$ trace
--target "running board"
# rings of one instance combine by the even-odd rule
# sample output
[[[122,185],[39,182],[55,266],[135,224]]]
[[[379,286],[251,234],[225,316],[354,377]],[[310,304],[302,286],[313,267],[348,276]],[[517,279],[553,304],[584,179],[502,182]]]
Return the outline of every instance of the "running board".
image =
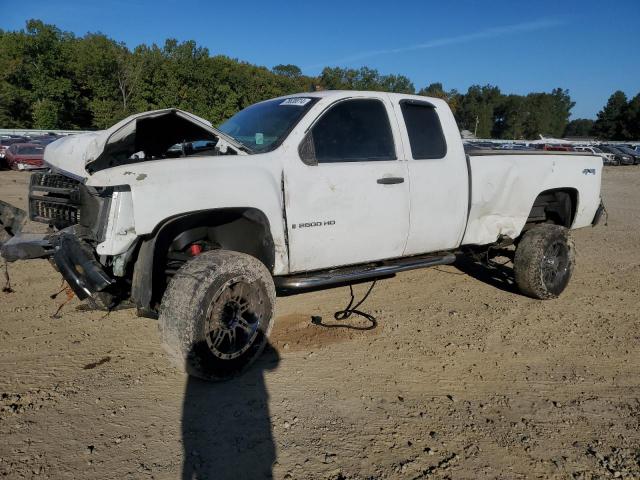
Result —
[[[441,255],[426,255],[401,258],[366,264],[359,266],[352,266],[327,270],[287,276],[274,277],[275,285],[280,294],[289,294],[304,291],[316,290],[384,278],[392,277],[397,273],[410,270],[454,263],[457,257],[451,253]]]

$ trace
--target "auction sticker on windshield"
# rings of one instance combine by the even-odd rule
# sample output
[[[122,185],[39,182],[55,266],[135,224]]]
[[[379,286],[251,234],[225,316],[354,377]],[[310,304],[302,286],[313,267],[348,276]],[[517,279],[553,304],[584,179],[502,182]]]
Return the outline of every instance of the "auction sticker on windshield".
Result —
[[[280,103],[280,105],[286,105],[303,106],[307,104],[307,103],[311,101],[311,98],[295,97],[297,98],[289,98]]]

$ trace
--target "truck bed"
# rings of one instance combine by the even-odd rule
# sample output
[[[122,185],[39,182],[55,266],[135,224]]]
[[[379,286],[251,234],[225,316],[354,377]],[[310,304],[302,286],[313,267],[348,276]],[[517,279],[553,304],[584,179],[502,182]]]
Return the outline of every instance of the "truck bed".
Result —
[[[485,245],[495,242],[502,236],[516,239],[524,226],[537,196],[543,192],[556,189],[567,190],[567,185],[571,185],[577,199],[574,218],[571,228],[578,228],[590,225],[599,204],[602,167],[603,163],[600,156],[578,152],[521,151],[514,152],[487,150],[480,150],[467,154],[471,192],[467,227],[461,245]]]

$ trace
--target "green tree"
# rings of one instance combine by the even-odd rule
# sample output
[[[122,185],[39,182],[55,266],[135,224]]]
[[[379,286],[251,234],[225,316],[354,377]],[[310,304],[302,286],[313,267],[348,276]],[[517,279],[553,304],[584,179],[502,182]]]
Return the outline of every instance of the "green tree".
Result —
[[[473,84],[462,98],[457,113],[458,124],[461,129],[466,129],[475,133],[478,138],[490,138],[493,130],[495,112],[502,99],[502,95],[498,87],[489,85],[481,86]]]
[[[575,104],[572,102],[568,91],[558,88],[549,93],[541,92],[531,93],[526,96],[525,101],[525,107],[526,111],[524,123],[524,135],[528,138],[536,138],[540,135],[556,137],[560,137],[563,135],[567,125],[571,110]]]
[[[39,129],[55,129],[60,124],[61,108],[60,104],[52,100],[44,98],[36,100],[32,108],[33,127]]]
[[[528,115],[525,98],[519,95],[507,95],[499,102],[494,111],[494,123],[492,131],[492,135],[496,138],[507,139],[523,139],[525,136],[524,124]]]
[[[640,140],[640,93],[639,93],[629,101],[624,111],[623,115],[624,133],[628,140]]]
[[[426,87],[418,91],[418,95],[420,95],[437,98],[446,99],[448,98],[448,94],[445,91],[442,83],[436,82],[438,83],[431,83]]]
[[[132,55],[126,47],[101,34],[88,34],[84,37],[76,39],[73,46],[72,61],[71,67],[82,98],[82,104],[75,114],[84,119],[83,123],[98,128],[106,128],[132,112],[129,102],[133,89],[130,78]]]
[[[69,111],[77,99],[73,84],[66,67],[68,63],[68,50],[65,43],[69,38],[69,34],[64,34],[54,27],[35,20],[29,20],[24,31],[14,32],[4,32],[0,37],[0,118],[7,119],[10,126],[34,126],[34,115],[36,115],[38,124],[50,124],[53,117],[57,123],[68,123],[72,116]],[[47,106],[55,112],[48,116],[44,110]]]
[[[190,111],[216,124],[228,118],[240,109],[261,100],[317,88],[386,91],[413,94],[416,88],[406,75],[386,74],[365,66],[358,68],[325,67],[319,77],[304,76],[298,66],[290,64],[279,64],[270,69],[220,55],[211,56],[209,51],[192,41],[167,40],[161,45],[140,45],[132,50],[103,34],[91,33],[79,37],[37,20],[29,20],[24,30],[10,32],[0,30],[0,127],[55,127],[104,128],[135,112],[174,106]],[[445,90],[442,84],[435,82],[420,90],[418,94],[444,99],[448,103],[462,128],[477,132],[478,136],[508,138],[536,137],[540,133],[560,136],[567,128],[570,110],[573,106],[568,91],[557,88],[550,92],[536,92],[525,96],[503,95],[498,87],[473,85],[463,94],[455,90]],[[617,92],[596,123],[604,129],[613,118],[615,137],[637,136],[640,101],[636,96],[628,105],[623,93]]]
[[[302,71],[298,66],[291,64],[280,64],[272,67],[272,72],[277,75],[280,75],[285,77],[294,78],[298,78],[302,76]]]
[[[381,75],[377,70],[366,67],[362,67],[359,69],[346,69],[338,67],[325,67],[322,72],[319,79],[320,84],[325,88],[331,90],[341,89],[344,90],[358,90],[385,91],[411,94],[415,92],[415,88],[413,84],[407,77],[400,75]]]
[[[593,134],[597,137],[604,140],[624,140],[625,135],[624,118],[625,111],[627,107],[627,98],[624,92],[620,91],[616,91],[611,95],[606,104],[598,114],[593,129]]]
[[[453,89],[449,91],[445,91],[442,83],[436,82],[437,83],[432,83],[426,87],[419,90],[417,94],[424,96],[438,98],[445,100],[455,115],[457,113],[460,101],[461,101],[462,97],[457,90]]]
[[[570,113],[575,104],[571,99],[568,89],[555,88],[550,95],[552,102],[552,114],[550,126],[550,130],[554,136],[558,137],[562,136],[569,122]]]
[[[574,119],[569,122],[566,128],[564,133],[564,137],[586,137],[590,136],[594,125],[594,120],[588,119]]]
[[[32,125],[37,121],[39,125],[47,124],[47,129],[56,126],[48,124],[54,120],[58,126],[67,127],[77,127],[74,116],[74,111],[80,101],[72,73],[68,67],[70,62],[70,45],[73,35],[61,31],[55,27],[36,20],[29,20],[27,24],[23,46],[21,53],[22,61],[17,73],[21,77],[19,83],[27,89],[31,105]],[[44,112],[45,107],[52,109],[51,115]]]

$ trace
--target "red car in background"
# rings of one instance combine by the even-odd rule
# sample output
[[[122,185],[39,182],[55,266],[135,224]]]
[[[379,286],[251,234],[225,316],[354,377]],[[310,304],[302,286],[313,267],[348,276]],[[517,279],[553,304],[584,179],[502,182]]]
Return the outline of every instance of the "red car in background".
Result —
[[[0,139],[0,169],[6,167],[6,163],[5,159],[6,151],[12,144],[18,143],[22,143],[26,141],[26,139],[19,137],[4,137]]]
[[[28,170],[44,168],[43,161],[43,157],[45,146],[34,143],[15,143],[7,148],[5,152],[5,160],[8,167],[14,170]]]
[[[572,145],[564,144],[561,145],[557,144],[539,144],[534,147],[546,151],[565,151],[563,152],[571,151],[575,151]]]

